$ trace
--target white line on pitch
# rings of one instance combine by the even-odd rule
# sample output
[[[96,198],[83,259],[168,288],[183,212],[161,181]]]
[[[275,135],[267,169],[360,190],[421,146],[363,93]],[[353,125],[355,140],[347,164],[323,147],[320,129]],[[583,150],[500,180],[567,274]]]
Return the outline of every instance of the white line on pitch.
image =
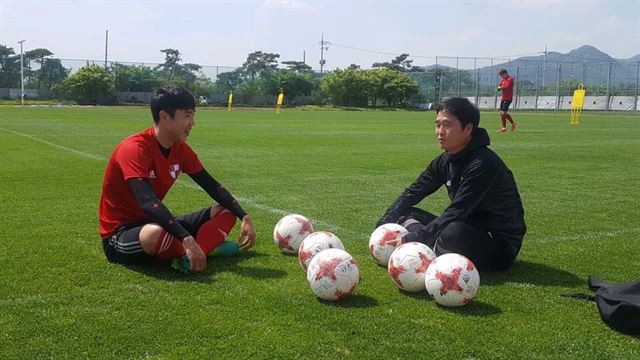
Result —
[[[5,127],[0,127],[0,129],[4,130],[11,133],[36,141],[47,145],[73,153],[80,156],[95,160],[106,161],[107,159],[100,156],[84,152],[50,142],[33,136],[12,130],[4,128]]]
[[[77,155],[94,160],[107,161],[106,158],[67,147],[62,145],[57,144],[20,132],[0,127],[0,129],[53,147],[70,152]],[[239,201],[257,209],[283,216],[291,213],[285,210],[276,208],[259,203],[249,198],[241,197],[236,197]],[[317,219],[309,218],[312,222],[334,231],[339,230],[339,226]],[[184,180],[178,180],[177,183],[188,188],[193,189],[202,190],[199,186],[188,182]]]
[[[634,228],[625,228],[607,231],[596,231],[576,234],[572,235],[564,236],[556,236],[543,238],[537,241],[537,243],[547,243],[567,241],[592,240],[601,238],[606,237],[611,237],[623,235],[630,234],[640,233],[640,227],[636,227]]]

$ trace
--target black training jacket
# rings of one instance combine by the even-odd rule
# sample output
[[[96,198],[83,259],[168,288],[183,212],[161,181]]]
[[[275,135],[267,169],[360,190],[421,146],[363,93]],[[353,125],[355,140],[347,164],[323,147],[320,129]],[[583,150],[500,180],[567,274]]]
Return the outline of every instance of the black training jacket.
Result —
[[[397,198],[378,222],[378,225],[391,222],[397,222],[404,212],[444,185],[446,186],[451,203],[439,217],[424,227],[415,235],[418,241],[433,243],[443,229],[452,222],[463,222],[488,230],[494,237],[508,242],[515,255],[519,252],[526,229],[521,199],[512,173],[496,153],[487,147],[490,143],[489,137],[485,129],[477,128],[474,132],[471,141],[467,147],[455,155],[451,155],[445,152],[433,160],[414,182]]]

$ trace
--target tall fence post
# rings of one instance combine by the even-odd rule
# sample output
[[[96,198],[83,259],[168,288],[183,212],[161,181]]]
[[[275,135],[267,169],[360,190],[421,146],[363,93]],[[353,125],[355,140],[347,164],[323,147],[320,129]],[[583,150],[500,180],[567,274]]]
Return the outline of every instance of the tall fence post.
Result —
[[[478,100],[479,83],[478,85],[479,79],[479,69],[477,69],[477,58],[474,58],[474,64],[475,80],[474,99],[475,105],[478,106]]]
[[[555,109],[556,111],[559,110],[560,90],[560,83],[561,69],[561,65],[559,62],[558,64],[557,76],[556,81],[556,100]]]
[[[457,97],[460,97],[460,78],[459,61],[459,57],[456,57],[456,74],[457,92]]]
[[[538,110],[538,102],[539,92],[540,72],[540,65],[538,65],[536,66],[537,70],[536,74],[535,91],[535,101],[534,110]]]
[[[518,84],[519,78],[519,65],[516,69],[516,74],[515,93],[515,99],[514,110],[518,110],[519,100],[519,88]]]
[[[440,75],[438,69],[438,56],[436,56],[435,59],[435,90],[435,101],[436,103],[440,103]]]
[[[494,94],[494,100],[493,109],[495,109],[497,108],[497,104],[498,94],[496,91]],[[495,71],[494,67],[493,69],[494,60],[493,58],[489,59],[491,60],[490,63],[491,63],[490,67],[492,71]],[[496,79],[498,79],[498,76],[496,72]]]
[[[638,101],[640,101],[640,98],[638,98],[638,92],[640,84],[640,61],[638,61],[638,65],[636,67],[636,101],[634,106],[633,107],[635,112],[638,112]]]
[[[610,109],[610,98],[611,94],[610,92],[611,76],[612,68],[612,64],[610,61],[608,68],[607,83],[606,90],[606,94],[605,98],[606,102],[605,107],[605,113],[607,113]]]

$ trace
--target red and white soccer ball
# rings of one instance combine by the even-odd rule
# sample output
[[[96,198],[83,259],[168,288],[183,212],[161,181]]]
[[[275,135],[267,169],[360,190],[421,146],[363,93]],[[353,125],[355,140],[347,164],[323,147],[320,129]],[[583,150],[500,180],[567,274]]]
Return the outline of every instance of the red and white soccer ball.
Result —
[[[401,225],[393,223],[388,223],[380,226],[372,233],[369,242],[369,250],[373,257],[380,265],[387,266],[389,261],[389,258],[395,249],[397,245],[393,243],[397,240],[399,245],[403,236],[409,232]]]
[[[283,253],[290,254],[297,254],[301,243],[306,237],[314,231],[311,222],[304,216],[297,214],[291,214],[283,217],[275,226],[273,234],[274,242]]]
[[[425,275],[430,264],[436,257],[435,253],[426,245],[418,242],[411,242],[402,244],[395,249],[390,258],[388,266],[388,272],[396,286],[405,291],[412,292],[417,292],[425,290]]]
[[[299,248],[298,256],[301,267],[306,271],[310,262],[315,255],[324,250],[334,248],[345,250],[343,244],[337,236],[330,232],[324,231],[319,231],[311,234],[305,238]]]
[[[472,261],[462,255],[453,253],[449,253],[440,256],[435,259],[428,268],[425,278],[425,282],[427,291],[434,299],[438,304],[448,307],[456,307],[469,304],[473,299],[479,287],[480,279],[478,271]]]
[[[307,278],[309,286],[315,295],[322,299],[331,301],[343,299],[352,295],[358,286],[360,277],[358,265],[352,256],[342,249],[328,249],[320,252],[314,257],[309,264],[307,271]]]

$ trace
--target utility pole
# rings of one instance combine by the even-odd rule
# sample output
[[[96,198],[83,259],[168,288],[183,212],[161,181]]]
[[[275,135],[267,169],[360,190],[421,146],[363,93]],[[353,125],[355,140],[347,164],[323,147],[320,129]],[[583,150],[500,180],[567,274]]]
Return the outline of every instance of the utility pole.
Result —
[[[320,46],[321,52],[320,67],[320,71],[321,75],[323,72],[323,68],[326,63],[326,59],[324,57],[324,51],[327,50],[328,50],[328,44],[329,46],[330,42],[324,40],[324,33],[322,33],[322,35],[320,43],[321,47]]]
[[[25,92],[24,91],[24,72],[23,53],[23,43],[27,40],[22,40],[18,42],[20,45],[20,53],[21,73],[21,104],[24,105]]]
[[[105,71],[107,68],[108,50],[108,30],[106,30],[105,45],[105,58],[104,63]]]
[[[303,50],[303,63],[306,64],[306,50]]]

